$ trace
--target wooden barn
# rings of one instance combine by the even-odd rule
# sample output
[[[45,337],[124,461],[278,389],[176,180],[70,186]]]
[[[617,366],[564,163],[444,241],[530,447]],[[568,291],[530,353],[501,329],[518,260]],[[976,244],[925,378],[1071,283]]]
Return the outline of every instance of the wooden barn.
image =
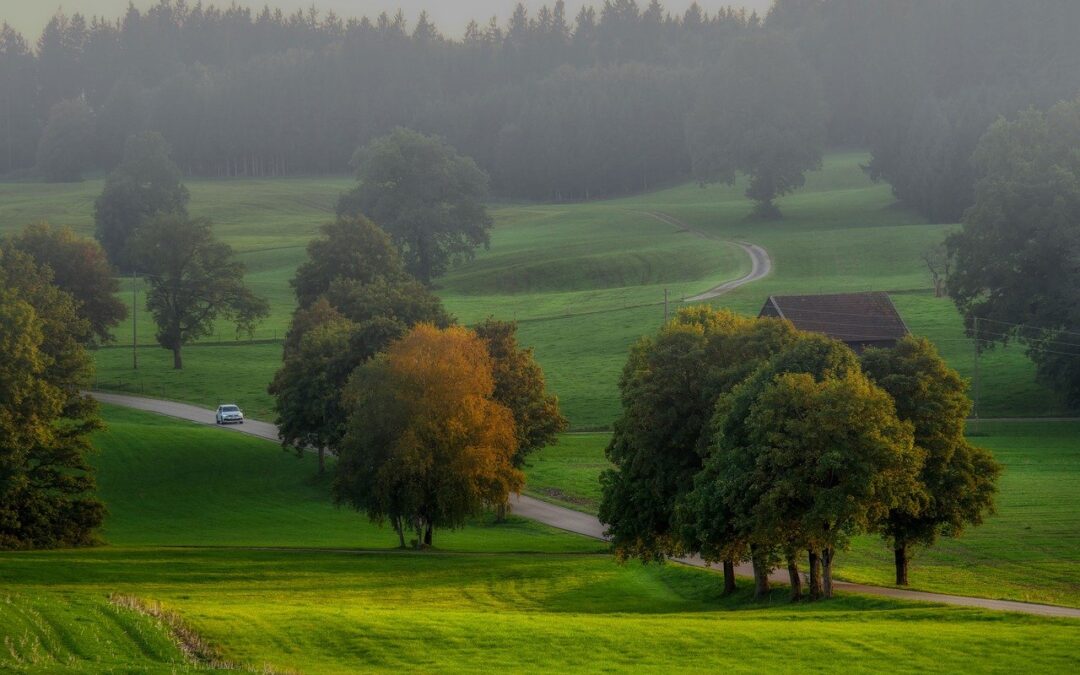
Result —
[[[846,343],[858,353],[869,347],[892,348],[902,338],[911,334],[888,294],[884,292],[788,296],[770,296],[760,313],[759,317],[777,317],[789,320],[800,330],[821,333]]]

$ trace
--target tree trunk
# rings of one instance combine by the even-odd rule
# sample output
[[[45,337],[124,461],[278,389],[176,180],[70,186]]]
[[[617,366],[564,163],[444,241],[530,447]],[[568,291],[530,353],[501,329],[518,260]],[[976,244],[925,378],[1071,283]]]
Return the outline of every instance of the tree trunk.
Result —
[[[822,595],[821,568],[820,559],[817,553],[810,549],[808,552],[809,578],[809,586],[808,590],[810,598],[814,600],[820,599]]]
[[[183,370],[183,365],[181,351],[181,347],[177,346],[172,349],[173,355],[173,366],[174,370]]]
[[[908,586],[908,579],[909,557],[905,543],[898,542],[894,548],[894,553],[896,577],[896,584],[902,586]]]
[[[822,551],[821,556],[822,560],[823,580],[823,597],[828,598],[832,598],[833,593],[832,578],[832,565],[834,554],[834,549],[830,546],[826,546]]]
[[[501,503],[497,508],[496,514],[497,516],[497,522],[501,523],[505,521],[507,513],[507,508],[508,508],[506,503]]]
[[[767,597],[770,592],[770,588],[768,564],[759,552],[754,551],[752,554],[752,564],[755,580],[755,599],[761,599]]]
[[[799,572],[795,552],[790,552],[787,557],[787,566],[791,591],[791,598],[792,602],[799,602],[802,598],[802,581]]]
[[[428,523],[425,530],[424,535],[424,543],[423,541],[425,547],[431,547],[433,539],[433,529],[432,524]]]
[[[399,544],[402,549],[406,548],[406,543],[404,533],[404,525],[403,521],[399,516],[392,519],[393,526],[399,537]]]
[[[735,565],[733,560],[723,560],[724,584],[724,594],[730,594],[736,592]]]

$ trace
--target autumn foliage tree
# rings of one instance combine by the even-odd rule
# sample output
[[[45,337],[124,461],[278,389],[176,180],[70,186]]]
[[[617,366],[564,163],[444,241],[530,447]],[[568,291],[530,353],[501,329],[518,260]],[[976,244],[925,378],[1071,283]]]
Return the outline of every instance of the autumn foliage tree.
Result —
[[[336,453],[346,425],[341,395],[353,371],[407,333],[413,325],[427,322],[444,328],[452,322],[437,296],[406,273],[401,258],[388,236],[370,220],[359,217],[342,217],[322,227],[322,236],[308,243],[308,258],[298,269],[292,284],[298,303],[285,338],[282,365],[268,388],[275,400],[276,420],[283,446],[302,455],[310,448],[318,451],[320,472],[324,470],[326,452]]]
[[[518,443],[512,410],[492,399],[495,389],[491,358],[483,341],[474,333],[460,326],[443,329],[421,323],[377,358],[358,368],[351,380],[344,401],[349,423],[341,446],[334,491],[336,501],[366,513],[374,522],[390,522],[404,547],[406,531],[416,532],[418,542],[431,546],[435,528],[460,528],[467,518],[501,505],[524,485],[524,475],[513,465]]]

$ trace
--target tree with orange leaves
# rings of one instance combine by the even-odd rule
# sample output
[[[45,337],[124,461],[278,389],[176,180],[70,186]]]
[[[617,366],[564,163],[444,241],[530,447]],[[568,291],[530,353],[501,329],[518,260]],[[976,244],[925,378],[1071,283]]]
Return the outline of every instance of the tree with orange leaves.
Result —
[[[484,342],[474,333],[460,326],[441,329],[429,324],[419,324],[381,355],[357,369],[343,395],[348,417],[346,434],[341,446],[334,492],[336,501],[366,513],[374,523],[391,522],[404,547],[406,529],[417,532],[417,541],[430,547],[434,528],[460,528],[467,518],[507,502],[510,492],[519,492],[525,477],[513,464],[518,442],[512,411],[494,400],[493,363]]]

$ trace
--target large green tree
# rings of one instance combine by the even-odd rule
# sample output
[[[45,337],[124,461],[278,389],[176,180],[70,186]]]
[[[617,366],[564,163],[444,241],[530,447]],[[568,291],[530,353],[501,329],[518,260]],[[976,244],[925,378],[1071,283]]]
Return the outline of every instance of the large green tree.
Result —
[[[781,216],[773,200],[802,186],[805,181],[805,172],[820,167],[825,140],[825,108],[818,76],[800,55],[796,47],[780,34],[763,34],[741,40],[726,50],[718,65],[704,80],[687,123],[687,136],[694,176],[703,183],[718,182],[733,184],[740,172],[749,177],[747,196],[756,202],[754,216],[769,219]]]
[[[26,254],[0,246],[0,548],[43,548],[92,544],[104,515],[104,507],[96,497],[93,469],[87,458],[91,450],[88,434],[101,427],[94,402],[80,393],[89,383],[92,369],[90,359],[80,342],[89,329],[76,312],[73,298],[51,284],[50,269],[37,266]]]
[[[398,127],[387,136],[376,139],[356,153],[353,160],[359,183],[355,189],[341,198],[338,207],[339,215],[363,213],[384,228],[401,250],[409,272],[426,284],[446,271],[453,262],[471,257],[477,247],[488,245],[492,222],[485,205],[488,189],[488,177],[473,160],[460,154],[440,138]]]
[[[740,366],[752,368],[749,374],[720,393],[705,412],[707,424],[702,429],[699,444],[703,467],[692,477],[693,485],[677,498],[675,509],[676,527],[683,542],[709,562],[725,561],[725,565],[749,557],[753,563],[757,594],[768,593],[768,573],[782,552],[788,559],[794,582],[798,576],[791,549],[800,542],[798,528],[778,529],[777,520],[763,525],[755,518],[754,509],[760,497],[755,490],[764,489],[764,480],[748,479],[757,461],[757,449],[748,434],[749,428],[745,423],[751,407],[761,393],[776,377],[788,373],[809,373],[820,379],[843,376],[859,367],[856,355],[845,345],[822,335],[795,332],[786,321],[762,322],[766,326],[785,326],[792,332],[760,358],[735,360]],[[812,580],[811,593],[817,593],[819,550],[809,550]]]
[[[616,467],[602,474],[603,495],[599,515],[620,557],[639,557],[645,562],[683,553],[700,551],[700,539],[683,537],[673,524],[676,502],[693,487],[694,476],[701,470],[705,428],[718,397],[734,388],[760,364],[795,339],[797,333],[788,321],[756,320],[702,307],[683,310],[654,337],[644,338],[633,347],[620,380],[623,413],[616,422],[613,437],[605,453]],[[724,562],[729,589],[734,583],[734,563],[737,557],[722,555],[714,560]]]
[[[123,160],[107,178],[103,192],[95,202],[95,236],[105,249],[111,261],[125,271],[142,271],[141,261],[133,255],[129,247],[140,227],[160,212],[185,215],[190,194],[181,181],[181,172],[171,158],[169,145],[160,133],[144,132],[130,136],[124,146]]]
[[[133,243],[133,249],[148,277],[147,308],[154,317],[159,345],[173,353],[174,369],[183,369],[182,347],[195,339],[213,334],[218,317],[233,319],[238,333],[250,333],[261,319],[268,314],[269,308],[265,300],[255,295],[244,283],[244,266],[236,257],[231,247],[214,239],[209,221],[205,219],[191,219],[176,213],[156,216],[140,228]]]
[[[756,535],[783,548],[796,543],[821,555],[824,598],[832,596],[832,567],[835,551],[844,547],[851,536],[873,531],[891,509],[912,508],[920,491],[916,476],[923,454],[914,447],[911,424],[897,419],[892,399],[855,369],[841,376],[828,376],[819,380],[809,373],[787,373],[776,376],[756,397],[742,421],[749,445],[736,451],[753,460],[739,467],[740,472],[724,476],[729,484],[742,492],[742,515]],[[754,503],[748,505],[746,496],[753,495]]]
[[[507,407],[513,413],[518,443],[513,465],[519,468],[523,466],[528,455],[555,442],[559,433],[567,428],[568,423],[561,413],[557,397],[547,392],[543,370],[536,360],[532,349],[520,347],[517,340],[517,323],[489,318],[472,328],[485,344],[492,359],[494,385],[493,399]]]
[[[969,332],[982,346],[1015,339],[1025,344],[1041,379],[1062,394],[1069,405],[1080,408],[1080,246],[1080,157],[1075,150],[1080,144],[1080,99],[1056,105],[1045,113],[1029,109],[1013,121],[998,120],[978,145],[974,158],[978,176],[975,205],[965,213],[962,230],[949,238],[948,245],[957,262],[948,282],[950,295],[966,318]]]
[[[920,500],[891,509],[881,525],[882,534],[893,545],[897,585],[908,585],[908,569],[913,546],[931,546],[940,535],[959,536],[967,526],[982,524],[984,516],[994,511],[994,499],[1001,468],[989,452],[970,444],[965,436],[966,421],[971,409],[966,382],[944,362],[933,345],[926,339],[910,337],[901,340],[894,349],[870,349],[861,356],[863,371],[893,398],[899,419],[913,423],[915,444],[926,456],[919,473]]]
[[[44,222],[26,227],[23,232],[9,240],[11,247],[29,254],[39,265],[50,267],[53,283],[75,298],[77,314],[87,322],[93,338],[100,342],[107,342],[113,338],[112,331],[127,315],[127,308],[116,296],[119,284],[101,246],[95,241],[77,236],[70,228],[53,228]]]
[[[291,282],[300,307],[307,307],[326,294],[337,279],[354,280],[363,284],[369,284],[381,279],[391,281],[404,280],[406,276],[400,254],[386,233],[363,215],[343,216],[321,228],[321,236],[311,241],[307,248],[307,260],[300,266]]]

